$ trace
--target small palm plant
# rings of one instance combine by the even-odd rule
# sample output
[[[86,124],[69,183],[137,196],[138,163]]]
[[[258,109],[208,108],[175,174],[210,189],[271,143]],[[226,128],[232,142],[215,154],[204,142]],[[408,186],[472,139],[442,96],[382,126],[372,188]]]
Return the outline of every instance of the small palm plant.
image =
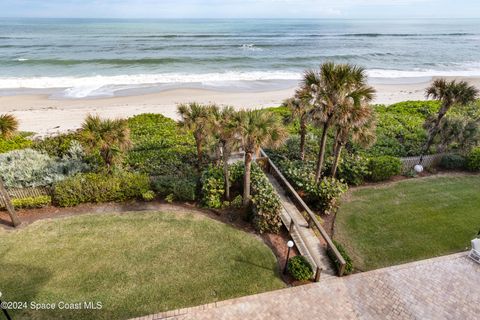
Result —
[[[180,125],[185,128],[192,131],[195,139],[197,152],[198,164],[199,168],[203,162],[203,147],[210,131],[211,119],[216,107],[211,105],[202,105],[194,102],[192,103],[178,105],[178,113],[181,118]]]
[[[287,133],[284,126],[279,118],[272,113],[259,110],[252,110],[246,111],[244,110],[239,112],[238,119],[240,138],[241,136],[241,143],[245,153],[245,166],[244,183],[243,202],[246,207],[250,203],[251,170],[251,165],[255,154],[257,154],[262,146],[267,146],[274,147],[279,145],[284,142],[287,136]]]
[[[452,107],[458,106],[460,107],[475,102],[480,92],[474,86],[470,86],[467,81],[455,81],[457,80],[448,81],[445,79],[438,79],[433,82],[431,86],[426,89],[426,94],[427,98],[432,98],[440,102],[441,106],[436,117],[431,126],[428,133],[428,138],[423,148],[422,156],[428,152],[440,128],[441,121]]]
[[[128,123],[125,119],[102,119],[98,116],[88,115],[82,125],[80,133],[87,152],[91,153],[99,152],[99,153],[105,164],[109,168],[120,163],[125,153],[132,145]]]
[[[17,132],[19,125],[18,121],[14,115],[8,114],[4,114],[0,115],[0,137],[7,139],[11,137]]]

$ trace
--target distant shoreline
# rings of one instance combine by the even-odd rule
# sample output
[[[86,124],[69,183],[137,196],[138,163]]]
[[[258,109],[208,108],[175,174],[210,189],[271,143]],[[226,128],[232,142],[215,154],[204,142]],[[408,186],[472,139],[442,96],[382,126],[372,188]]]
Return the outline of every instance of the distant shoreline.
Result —
[[[75,129],[79,127],[87,114],[97,114],[103,117],[115,118],[120,117],[128,117],[142,113],[159,113],[174,119],[179,119],[176,110],[177,104],[195,101],[202,103],[216,103],[220,105],[231,105],[238,109],[243,108],[262,108],[279,106],[283,100],[293,95],[295,87],[285,89],[247,92],[235,92],[189,88],[172,89],[159,92],[113,97],[89,99],[53,99],[47,94],[23,95],[0,96],[0,113],[11,113],[18,117],[20,124],[20,130],[35,132],[40,135],[48,135]],[[389,104],[409,100],[425,100],[424,92],[430,81],[426,81],[422,83],[398,84],[373,84],[377,91],[374,103],[381,104]],[[459,77],[455,79],[463,79],[480,88],[480,78]]]

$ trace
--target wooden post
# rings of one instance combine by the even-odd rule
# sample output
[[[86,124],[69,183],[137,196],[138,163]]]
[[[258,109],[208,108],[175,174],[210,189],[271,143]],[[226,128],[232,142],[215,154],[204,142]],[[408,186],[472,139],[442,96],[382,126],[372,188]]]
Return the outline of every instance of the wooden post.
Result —
[[[314,280],[315,282],[319,282],[320,280],[320,278],[322,270],[320,267],[317,267]]]
[[[9,195],[7,191],[4,186],[2,179],[0,177],[0,197],[3,201],[5,204],[5,206],[10,217],[13,225],[15,227],[19,226],[22,223],[16,214]]]

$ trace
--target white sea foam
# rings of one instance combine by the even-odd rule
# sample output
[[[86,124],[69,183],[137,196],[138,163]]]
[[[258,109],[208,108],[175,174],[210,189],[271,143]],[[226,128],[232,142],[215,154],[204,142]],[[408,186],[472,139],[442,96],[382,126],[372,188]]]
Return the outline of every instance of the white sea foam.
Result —
[[[82,98],[94,96],[113,96],[116,91],[154,86],[180,84],[178,85],[192,84],[209,87],[244,87],[246,82],[257,81],[281,81],[285,80],[296,81],[302,79],[302,72],[278,71],[259,71],[257,72],[235,72],[192,74],[171,73],[163,74],[148,74],[105,76],[79,77],[0,77],[0,89],[42,89],[59,88],[64,89],[62,95],[69,98]],[[375,69],[367,70],[368,74],[374,81],[391,80],[389,83],[403,80],[408,82],[412,80],[430,78],[434,76],[453,76],[480,77],[480,68],[473,64],[471,69],[455,71],[427,70],[414,70],[408,71]]]

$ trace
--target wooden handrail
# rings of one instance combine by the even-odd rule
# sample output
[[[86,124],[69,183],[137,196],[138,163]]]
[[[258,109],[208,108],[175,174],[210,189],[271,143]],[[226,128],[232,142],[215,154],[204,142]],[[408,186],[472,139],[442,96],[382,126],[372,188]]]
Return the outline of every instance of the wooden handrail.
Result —
[[[260,151],[262,158],[268,159],[268,163],[269,169],[273,171],[284,187],[294,199],[297,204],[300,208],[306,212],[309,218],[309,226],[315,226],[327,244],[327,249],[331,251],[334,255],[338,263],[338,275],[341,276],[345,273],[346,262],[327,233],[318,220],[315,215],[308,206],[303,200],[277,167],[271,160],[262,148]]]

